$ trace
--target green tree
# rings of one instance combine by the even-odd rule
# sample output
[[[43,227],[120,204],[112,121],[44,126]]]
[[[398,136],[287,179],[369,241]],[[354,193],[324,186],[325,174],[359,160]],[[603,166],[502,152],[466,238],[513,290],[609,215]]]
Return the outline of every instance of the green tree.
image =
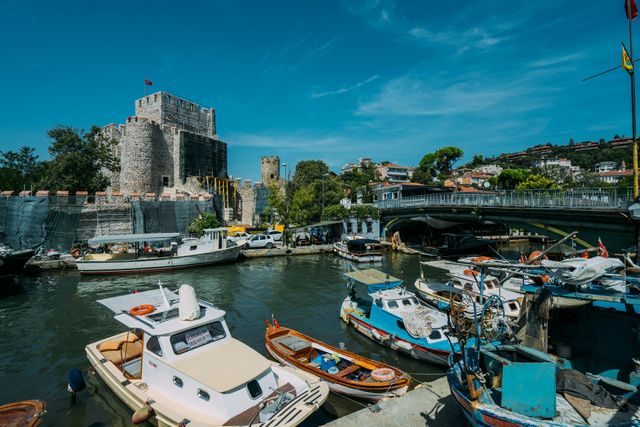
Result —
[[[297,188],[301,188],[312,183],[312,182],[321,180],[330,173],[329,168],[325,162],[321,160],[304,160],[297,163],[296,166],[294,175],[292,179]]]
[[[530,174],[525,180],[516,185],[516,189],[520,190],[529,189],[556,189],[560,187],[551,179],[539,174]]]
[[[196,234],[201,237],[204,233],[204,230],[210,228],[216,228],[220,226],[220,222],[215,212],[201,212],[192,222],[187,228],[187,232],[191,234]]]
[[[349,212],[344,206],[340,204],[335,204],[337,205],[332,205],[325,208],[322,214],[321,220],[325,221],[337,221],[345,219],[349,217]]]
[[[379,175],[375,166],[371,164],[367,164],[357,169],[344,173],[339,176],[339,181],[347,192],[348,196],[352,202],[356,201],[358,191],[362,192],[363,198],[363,202],[368,203],[373,202],[373,193],[369,184],[370,182],[379,181]]]
[[[524,169],[505,169],[497,176],[497,184],[499,188],[504,189],[513,189],[522,182],[526,180],[527,176],[529,175],[529,171]]]
[[[12,151],[0,152],[0,188],[7,190],[18,190],[31,189],[39,184],[45,174],[46,168],[46,163],[38,160],[38,156],[35,153],[35,148],[31,147],[23,146],[16,152]]]
[[[467,165],[471,168],[475,168],[482,165],[484,162],[484,158],[482,155],[478,154],[477,154],[473,156],[472,161]]]
[[[111,172],[119,170],[119,162],[113,153],[113,147],[117,141],[107,139],[98,127],[93,126],[88,133],[70,127],[62,126],[49,130],[48,135],[52,140],[49,150],[52,157],[45,182],[48,189],[54,190],[58,189],[75,191],[80,190],[97,191],[104,190],[110,182],[103,172],[109,171]]]
[[[457,147],[452,146],[448,146],[437,150],[434,154],[436,159],[435,164],[440,176],[442,177],[446,177],[450,176],[453,166],[464,154],[463,150]]]
[[[349,216],[354,217],[358,219],[363,220],[370,218],[375,219],[379,219],[379,211],[376,207],[369,205],[352,205],[349,211]]]

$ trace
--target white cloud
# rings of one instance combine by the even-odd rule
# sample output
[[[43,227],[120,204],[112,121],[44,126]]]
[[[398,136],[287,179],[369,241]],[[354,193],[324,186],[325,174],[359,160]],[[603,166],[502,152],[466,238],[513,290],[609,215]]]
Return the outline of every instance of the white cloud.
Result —
[[[474,27],[461,32],[451,30],[443,32],[433,32],[421,27],[414,27],[409,32],[410,35],[419,40],[427,43],[452,46],[459,46],[466,49],[470,46],[480,49],[488,48],[498,44],[508,39],[507,37],[500,37],[490,34],[488,30],[478,27]]]
[[[355,90],[379,78],[379,75],[373,75],[368,78],[353,85],[345,87],[340,88],[336,90],[331,91],[319,92],[315,92],[311,94],[311,98],[318,98],[342,94]]]
[[[408,74],[384,83],[379,93],[368,100],[360,103],[356,111],[357,116],[443,116],[463,114],[485,115],[505,111],[512,113],[537,109],[549,104],[548,93],[554,89],[531,82],[526,75],[517,79],[500,82],[479,78],[474,74],[463,75],[454,80],[435,76]]]

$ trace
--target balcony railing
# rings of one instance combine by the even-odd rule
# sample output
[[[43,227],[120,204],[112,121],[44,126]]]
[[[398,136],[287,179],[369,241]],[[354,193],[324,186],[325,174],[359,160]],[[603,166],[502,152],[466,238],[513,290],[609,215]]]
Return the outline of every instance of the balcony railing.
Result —
[[[458,206],[501,207],[583,209],[620,210],[628,208],[633,202],[632,189],[575,189],[553,190],[513,190],[477,193],[467,193],[459,192],[431,194],[379,201],[375,202],[375,206],[381,209],[408,208],[438,206]]]

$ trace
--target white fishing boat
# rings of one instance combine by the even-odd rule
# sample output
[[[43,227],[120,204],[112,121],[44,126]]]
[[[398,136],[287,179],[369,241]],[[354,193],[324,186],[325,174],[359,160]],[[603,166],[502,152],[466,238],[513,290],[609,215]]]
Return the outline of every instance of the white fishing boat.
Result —
[[[90,344],[86,348],[87,357],[101,380],[134,412],[133,421],[138,422],[150,421],[159,426],[261,426],[268,427],[297,425],[319,408],[327,398],[329,391],[327,384],[308,374],[282,366],[270,361],[248,346],[233,338],[224,319],[225,312],[204,301],[196,299],[192,286],[182,285],[178,295],[163,288],[104,299],[98,302],[113,311],[116,319],[130,330]]]
[[[420,262],[421,274],[414,284],[422,300],[439,309],[447,309],[452,298],[457,299],[466,294],[478,303],[483,304],[482,298],[486,299],[490,296],[497,296],[503,303],[505,315],[516,320],[520,314],[522,294],[503,288],[495,276],[487,274],[481,282],[481,274],[471,266],[449,261],[424,261]],[[424,276],[423,265],[444,270],[450,279],[446,282],[430,280]],[[481,299],[481,283],[483,287]]]
[[[382,258],[382,246],[378,240],[359,238],[348,238],[340,242],[333,243],[333,251],[339,256],[346,259],[357,262],[381,262]]]
[[[89,239],[88,244],[93,246],[100,245],[105,249],[105,253],[96,253],[86,254],[75,262],[81,274],[121,274],[162,271],[231,262],[237,259],[241,251],[241,247],[229,242],[226,236],[226,228],[205,229],[202,238],[186,238],[181,241],[179,233],[166,233],[136,234],[101,236]],[[157,242],[163,243],[170,242],[169,246],[157,248],[151,244]]]

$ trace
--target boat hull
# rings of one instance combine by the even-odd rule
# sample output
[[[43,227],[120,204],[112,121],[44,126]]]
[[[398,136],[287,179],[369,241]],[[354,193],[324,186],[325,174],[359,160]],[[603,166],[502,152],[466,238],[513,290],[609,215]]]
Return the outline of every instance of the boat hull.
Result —
[[[89,275],[92,274],[127,274],[149,272],[156,272],[202,266],[234,262],[239,257],[241,250],[241,246],[234,246],[225,249],[192,255],[124,260],[103,261],[93,260],[80,260],[76,261],[77,267],[81,274]]]
[[[4,275],[19,274],[23,272],[24,265],[35,255],[35,251],[31,249],[27,249],[29,250],[15,251],[10,253],[6,255],[2,258],[2,266],[0,269],[0,275]]]
[[[382,260],[382,254],[378,253],[370,254],[363,254],[361,255],[353,253],[338,247],[334,244],[333,250],[337,255],[348,260],[362,263],[366,263],[381,262]]]
[[[441,366],[448,366],[448,359],[450,352],[427,348],[407,341],[397,337],[392,337],[390,333],[381,329],[377,328],[351,313],[342,313],[341,318],[353,327],[356,331],[378,343],[392,349],[406,354],[418,360]]]
[[[97,347],[104,340],[88,345],[85,350],[89,361],[101,381],[133,412],[143,408],[148,401],[153,401],[152,406],[155,414],[150,421],[159,427],[179,427],[184,425],[183,420],[188,419],[188,413],[165,405],[157,399],[141,379],[126,379],[120,371],[103,357]],[[263,424],[256,422],[252,425],[258,427],[287,426],[297,426],[309,416],[326,400],[328,393],[328,388],[325,383],[316,381],[309,375],[305,375],[310,388],[301,393],[279,410],[276,414]],[[218,423],[206,422],[195,420],[190,420],[187,425],[195,427],[217,427],[222,425]],[[106,340],[108,340],[122,336],[117,335]]]
[[[45,402],[38,400],[26,400],[18,402],[2,405],[0,407],[0,425],[5,426],[36,427],[42,423],[44,415],[46,415],[46,406]]]
[[[269,325],[265,334],[266,348],[270,355],[276,360],[283,364],[305,372],[325,381],[332,392],[360,399],[376,402],[389,397],[399,397],[406,393],[410,384],[410,379],[407,374],[391,366],[359,356],[344,350],[340,350],[299,333],[285,328],[277,328]],[[275,335],[281,331],[286,333],[277,335],[299,337],[311,344],[318,344],[318,348],[340,355],[352,360],[357,360],[376,367],[391,369],[397,374],[392,382],[378,383],[370,383],[342,380],[322,371],[311,369],[306,365],[286,356],[279,351],[277,345],[272,339]]]

